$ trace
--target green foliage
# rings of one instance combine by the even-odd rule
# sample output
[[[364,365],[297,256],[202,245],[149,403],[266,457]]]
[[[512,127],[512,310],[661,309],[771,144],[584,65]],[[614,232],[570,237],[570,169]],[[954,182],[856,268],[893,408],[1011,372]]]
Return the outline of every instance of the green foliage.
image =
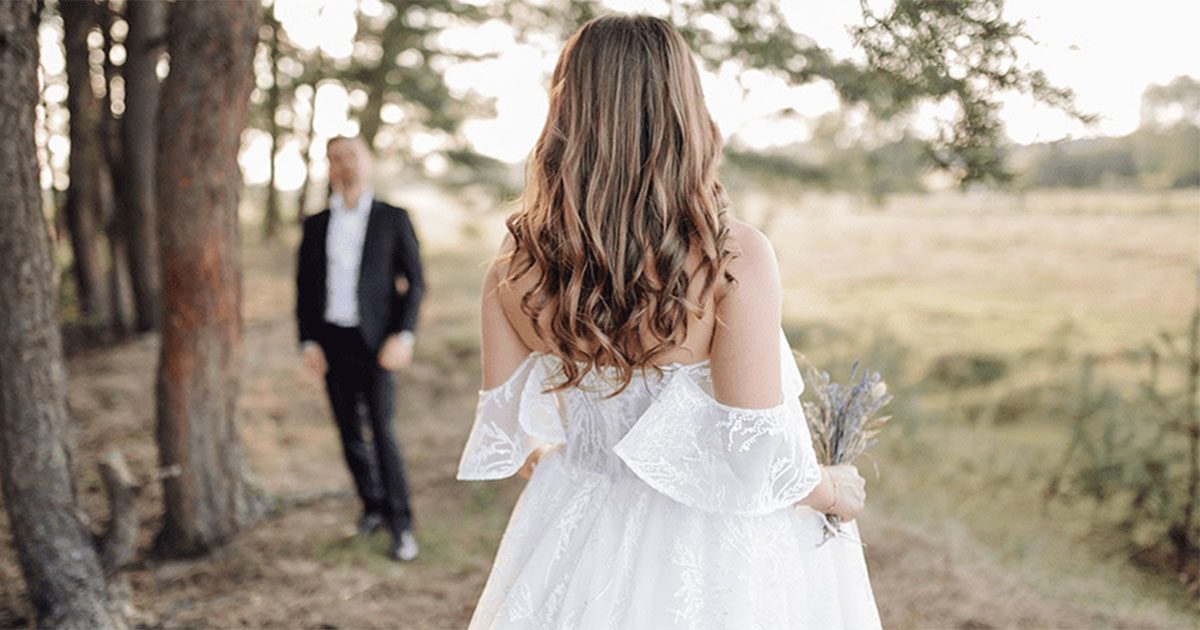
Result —
[[[1187,122],[1180,122],[1165,130],[1141,128],[1129,136],[1060,142],[1030,147],[1024,159],[1030,162],[1021,179],[1022,186],[1032,188],[1141,188],[1153,190],[1176,189],[1200,186],[1200,127]]]
[[[841,114],[832,114],[824,117],[815,134],[814,141],[824,158],[825,166],[831,174],[833,187],[839,190],[867,193],[874,205],[881,205],[887,195],[900,192],[920,192],[924,190],[921,179],[931,166],[931,154],[928,144],[905,132],[898,139],[871,142],[861,140],[854,143],[837,142],[837,138],[844,130]]]
[[[851,133],[844,112],[834,112],[820,118],[811,141],[802,145],[757,152],[740,150],[735,147],[726,148],[724,155],[727,176],[723,181],[732,188],[747,187],[760,187],[764,184],[778,184],[793,191],[797,184],[810,188],[858,193],[865,192],[875,205],[880,205],[888,195],[900,192],[920,192],[924,190],[921,180],[931,166],[928,144],[901,130],[896,138],[887,138],[891,129],[874,129],[867,133],[883,137],[860,137],[852,143],[844,140]]]
[[[497,199],[510,199],[516,197],[520,192],[523,180],[519,169],[500,161],[480,154],[468,149],[451,149],[445,152],[451,166],[440,179],[441,183],[448,188],[455,189],[477,186],[486,189]]]
[[[502,15],[504,3],[481,6],[453,0],[422,1],[389,0],[382,15],[368,18],[360,14],[355,47],[361,53],[352,56],[349,66],[338,71],[337,76],[350,89],[362,89],[369,97],[359,113],[362,135],[371,142],[383,124],[379,113],[386,102],[394,102],[404,108],[406,116],[399,124],[419,129],[453,132],[467,116],[487,114],[486,105],[472,98],[454,98],[442,77],[445,69],[456,62],[474,60],[476,56],[443,46],[438,36],[448,28],[476,24]]]
[[[1087,122],[1093,118],[1076,109],[1072,91],[1051,85],[1043,72],[1019,65],[1015,43],[1028,38],[1023,22],[1008,22],[1002,17],[1003,0],[897,0],[888,13],[876,16],[865,0],[860,0],[865,24],[854,31],[855,40],[866,53],[870,69],[879,77],[862,97],[876,111],[885,114],[904,111],[920,99],[950,100],[957,105],[958,115],[949,128],[941,130],[931,149],[936,164],[955,173],[963,184],[983,180],[1006,182],[1011,179],[998,148],[1004,140],[996,93],[1016,90]]]
[[[744,69],[759,69],[782,76],[795,85],[828,80],[847,106],[864,105],[878,121],[900,120],[922,102],[952,99],[959,107],[958,117],[929,143],[908,138],[881,153],[846,156],[874,196],[909,187],[911,179],[884,176],[893,158],[918,158],[948,168],[964,182],[987,179],[1008,181],[1001,157],[1002,127],[995,98],[998,92],[1015,89],[1086,120],[1074,107],[1071,91],[1050,85],[1043,74],[1017,65],[1014,42],[1026,37],[1023,24],[1003,20],[1000,0],[898,1],[888,14],[877,15],[863,2],[863,25],[853,30],[856,43],[866,52],[867,62],[835,58],[811,38],[792,30],[781,12],[779,0],[703,0],[693,3],[671,3],[669,16],[705,64],[713,68],[732,61]],[[353,54],[347,63],[329,64],[318,51],[301,51],[281,37],[279,76],[287,109],[288,88],[332,79],[367,97],[353,102],[352,111],[368,141],[389,125],[397,137],[421,131],[447,134],[447,150],[462,156],[471,151],[457,130],[465,118],[486,115],[491,104],[451,94],[442,77],[452,63],[475,57],[443,45],[439,35],[448,28],[478,24],[494,19],[509,23],[521,39],[565,38],[583,22],[607,10],[598,0],[552,0],[534,5],[514,0],[486,3],[457,0],[389,0],[381,16],[360,16]],[[383,123],[380,113],[387,102],[401,107],[405,115],[398,123]],[[402,158],[407,143],[395,142],[391,145]],[[455,161],[469,169],[479,165],[469,159]],[[829,169],[840,172],[836,159]]]
[[[1039,154],[1024,181],[1029,187],[1055,188],[1092,188],[1116,185],[1135,186],[1139,170],[1130,138],[1103,138],[1092,140],[1053,143],[1040,148]]]
[[[996,94],[1016,90],[1086,121],[1093,118],[1076,109],[1072,91],[1051,85],[1043,72],[1018,65],[1015,42],[1029,38],[1022,22],[1007,22],[1002,15],[1002,0],[898,0],[887,14],[877,15],[862,1],[863,24],[852,31],[855,43],[866,53],[867,63],[835,59],[813,39],[791,30],[774,0],[705,0],[688,9],[678,9],[673,19],[702,59],[714,68],[732,59],[745,67],[778,72],[797,85],[819,80],[829,81],[847,106],[865,104],[874,118],[886,122],[912,112],[918,103],[951,99],[957,106],[957,117],[918,153],[929,161],[952,172],[963,184],[984,180],[1007,182],[1012,178],[1002,162],[1003,131]],[[714,22],[726,24],[733,37],[723,37]]]
[[[1200,585],[1200,526],[1196,513],[1200,500],[1197,484],[1197,442],[1200,438],[1200,419],[1197,415],[1196,400],[1200,346],[1195,342],[1200,328],[1200,306],[1193,316],[1187,352],[1176,349],[1176,337],[1164,333],[1162,345],[1146,348],[1150,361],[1150,376],[1132,396],[1115,383],[1097,382],[1094,360],[1087,360],[1081,369],[1073,418],[1072,438],[1044,492],[1045,499],[1067,502],[1089,501],[1110,517],[1096,524],[1097,528],[1111,527],[1121,534],[1130,556],[1155,570],[1174,570],[1194,588]],[[1162,384],[1173,375],[1185,385],[1175,389]],[[1177,369],[1183,374],[1163,374],[1163,367],[1172,373]],[[1173,359],[1164,366],[1161,356]]]
[[[1141,127],[1159,130],[1164,130],[1182,122],[1200,126],[1200,81],[1187,75],[1177,77],[1166,85],[1153,85],[1146,89],[1142,96]]]
[[[940,357],[934,362],[927,376],[929,382],[939,384],[953,388],[961,388],[988,384],[1003,378],[1008,372],[1008,364],[1003,358],[983,353],[971,352],[948,354]]]
[[[282,91],[285,120],[294,121],[292,132],[303,132],[302,120],[295,113],[294,96],[300,92],[311,98],[312,91],[322,81],[337,81],[353,94],[357,93],[367,98],[352,99],[351,113],[359,122],[361,135],[371,144],[382,129],[390,127],[396,135],[403,136],[418,132],[445,132],[456,138],[460,149],[465,144],[454,135],[462,121],[471,116],[484,116],[490,111],[489,104],[471,96],[453,96],[445,83],[444,71],[454,63],[476,59],[474,55],[442,45],[439,35],[449,28],[479,24],[486,20],[505,16],[510,3],[492,3],[484,6],[453,0],[387,0],[380,15],[369,16],[359,13],[352,55],[344,60],[327,59],[320,49],[304,50],[292,42],[273,15],[272,9],[267,11],[266,24],[280,33],[278,48],[273,64],[259,63],[259,75],[273,71]],[[381,115],[384,106],[390,103],[400,107],[404,115],[399,122],[385,123]],[[271,113],[263,108],[271,104],[260,94],[256,94],[255,104],[261,106],[253,119],[263,128]],[[406,143],[390,142],[381,149],[401,157],[410,157]],[[272,83],[260,78],[259,85]]]
[[[1171,188],[1175,189],[1200,186],[1200,126],[1189,121],[1182,120],[1165,129],[1144,126],[1129,137],[1129,143],[1140,181],[1146,188],[1157,189]]]
[[[997,426],[1014,424],[1030,418],[1056,411],[1056,393],[1053,388],[1044,386],[1023,386],[1014,388],[1002,394],[990,409],[990,421]]]
[[[833,176],[829,169],[777,153],[745,151],[734,149],[727,149],[722,156],[728,166],[761,178],[783,180],[788,182],[812,185],[824,188],[828,186]]]

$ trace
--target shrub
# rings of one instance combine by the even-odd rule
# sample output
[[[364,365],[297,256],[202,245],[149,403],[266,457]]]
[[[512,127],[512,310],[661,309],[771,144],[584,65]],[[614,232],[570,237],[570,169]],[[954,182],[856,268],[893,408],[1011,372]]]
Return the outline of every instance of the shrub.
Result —
[[[1091,501],[1111,516],[1112,521],[1097,526],[1111,526],[1124,537],[1124,548],[1131,558],[1150,568],[1175,571],[1194,595],[1200,588],[1200,515],[1196,514],[1200,499],[1200,411],[1197,407],[1197,396],[1200,392],[1200,305],[1192,318],[1186,346],[1180,347],[1177,337],[1164,333],[1159,343],[1149,348],[1150,374],[1135,394],[1123,394],[1114,383],[1097,383],[1093,359],[1085,362],[1080,375],[1074,412],[1073,436],[1056,470],[1050,475],[1044,494],[1045,501]],[[1183,371],[1182,388],[1164,385],[1175,370]]]
[[[989,384],[1002,378],[1008,373],[1008,366],[1005,360],[997,356],[980,353],[956,353],[942,356],[936,359],[927,376],[929,382],[955,388],[961,388]]]

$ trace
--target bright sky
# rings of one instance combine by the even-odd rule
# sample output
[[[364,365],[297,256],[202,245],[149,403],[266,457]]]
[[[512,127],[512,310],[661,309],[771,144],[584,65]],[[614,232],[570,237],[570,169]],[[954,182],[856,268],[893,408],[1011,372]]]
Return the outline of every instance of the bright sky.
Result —
[[[1005,17],[1024,20],[1037,44],[1023,43],[1019,51],[1026,63],[1044,70],[1052,82],[1075,89],[1081,109],[1101,115],[1098,123],[1090,129],[1021,95],[1005,95],[1003,114],[1009,137],[1021,143],[1103,135],[1124,135],[1138,127],[1141,92],[1151,83],[1165,83],[1184,73],[1200,78],[1200,46],[1194,36],[1200,21],[1200,2],[1185,0],[1141,0],[1136,4],[1074,0],[1006,0]],[[497,118],[466,121],[462,131],[478,152],[514,163],[528,154],[544,121],[547,107],[545,82],[559,51],[555,41],[517,45],[510,27],[494,20],[476,29],[454,29],[444,32],[445,44],[478,53],[498,53],[497,58],[453,66],[446,73],[446,82],[456,94],[476,93],[496,99]],[[759,148],[807,139],[811,131],[803,121],[770,119],[767,115],[789,106],[808,118],[837,109],[837,97],[825,83],[790,88],[780,79],[758,72],[742,72],[728,63],[714,72],[702,71],[708,107],[726,137]],[[353,4],[336,0],[287,1],[278,3],[276,13],[297,45],[321,48],[332,57],[347,57],[354,31]],[[791,26],[840,57],[855,54],[846,28],[861,21],[856,0],[781,0]],[[347,115],[352,98],[337,86],[323,86],[316,95],[317,129],[321,136],[355,130]],[[241,159],[249,181],[266,181],[267,138],[253,137]],[[286,144],[278,163],[284,189],[300,185],[298,148]],[[411,138],[414,151],[434,172],[444,167],[444,159],[434,152],[444,139],[423,136]],[[666,0],[606,0],[614,11],[667,15]],[[940,113],[936,107],[923,108],[916,122],[918,129],[933,130]],[[360,9],[370,14],[381,10],[378,0],[361,0]],[[322,152],[324,143],[317,142],[314,151]]]

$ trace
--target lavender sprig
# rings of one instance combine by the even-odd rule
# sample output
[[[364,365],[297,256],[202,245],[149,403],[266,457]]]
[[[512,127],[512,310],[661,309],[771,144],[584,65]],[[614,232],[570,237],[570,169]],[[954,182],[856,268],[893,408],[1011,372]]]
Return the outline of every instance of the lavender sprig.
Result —
[[[859,374],[859,361],[854,362],[851,370],[849,386],[831,381],[828,373],[817,370],[802,354],[793,352],[803,369],[806,383],[815,400],[802,403],[818,460],[823,465],[829,466],[852,462],[858,456],[877,442],[876,436],[891,416],[871,417],[892,399],[881,376],[864,368]],[[822,543],[841,533],[838,516],[822,515],[825,520],[826,536]]]

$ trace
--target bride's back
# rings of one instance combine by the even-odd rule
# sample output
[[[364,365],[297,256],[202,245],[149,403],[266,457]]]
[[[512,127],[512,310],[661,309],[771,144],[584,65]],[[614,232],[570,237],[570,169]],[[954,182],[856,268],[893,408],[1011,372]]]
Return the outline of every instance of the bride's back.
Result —
[[[528,161],[527,181],[520,208],[508,220],[509,237],[485,279],[482,305],[484,386],[502,382],[531,350],[559,358],[557,389],[576,387],[594,370],[616,377],[616,393],[631,384],[634,376],[667,364],[695,364],[711,358],[713,391],[728,403],[773,406],[779,401],[778,367],[779,286],[773,251],[761,232],[727,217],[724,191],[717,176],[723,140],[704,103],[698,72],[687,44],[675,29],[659,18],[609,16],[588,22],[567,44],[553,72],[547,121]]]
[[[720,286],[704,295],[702,282],[696,281],[688,283],[686,295],[689,301],[699,306],[698,313],[688,313],[686,324],[686,333],[682,342],[668,351],[656,357],[653,365],[682,364],[697,363],[708,359],[716,321],[715,312],[716,298],[725,287]],[[552,353],[554,349],[538,333],[534,320],[521,308],[521,301],[537,283],[542,274],[534,268],[529,273],[511,282],[505,283],[497,287],[497,297],[507,320],[527,347],[536,352]],[[689,278],[694,277],[699,269],[699,257],[691,254],[684,266]],[[638,339],[642,347],[649,347],[656,343],[654,336],[643,330]],[[550,313],[544,310],[539,316],[542,331],[551,329]],[[501,263],[500,274],[507,272],[505,263]]]

